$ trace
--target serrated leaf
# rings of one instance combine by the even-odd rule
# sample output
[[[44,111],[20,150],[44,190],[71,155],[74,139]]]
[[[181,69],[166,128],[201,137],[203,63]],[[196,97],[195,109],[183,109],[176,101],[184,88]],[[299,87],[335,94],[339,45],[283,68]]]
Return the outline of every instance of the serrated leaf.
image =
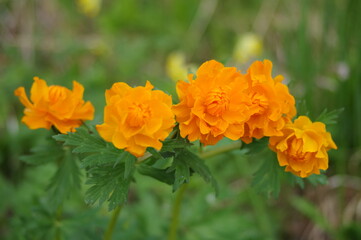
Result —
[[[174,171],[174,175],[173,192],[175,192],[182,184],[187,183],[189,182],[190,176],[190,168],[187,163],[187,162],[182,159],[183,158],[175,157],[171,166],[168,170],[168,172],[170,172]]]
[[[119,155],[123,157],[122,158],[119,164],[115,165],[111,164],[105,164],[94,166],[88,170],[89,176],[90,174],[87,184],[92,185],[86,192],[85,199],[88,204],[94,204],[98,202],[98,206],[102,204],[106,201],[109,203],[108,208],[110,212],[113,209],[123,203],[127,200],[128,191],[131,180],[134,170],[135,157],[126,152],[125,154]]]
[[[205,164],[203,160],[200,157],[186,149],[183,149],[176,154],[174,161],[183,161],[188,167],[189,168],[201,176],[207,183],[211,183],[216,193],[217,195],[218,193],[218,186],[216,181],[212,175],[209,169]],[[185,180],[186,179],[186,175],[179,174],[180,177],[184,176]],[[185,174],[185,170],[182,170],[181,173]],[[177,181],[181,181],[181,179]]]
[[[339,116],[344,110],[344,108],[339,108],[341,109],[336,109],[328,112],[326,108],[319,116],[316,120],[317,121],[322,122],[327,125],[336,124]]]
[[[156,168],[147,165],[143,163],[137,167],[137,170],[140,174],[154,178],[169,185],[171,185],[175,182],[174,173],[167,171],[167,169],[162,169]]]
[[[91,135],[86,129],[82,128],[77,128],[77,131],[72,133],[65,134],[61,134],[53,136],[55,140],[64,142],[64,145],[70,146],[74,146],[73,153],[89,153],[98,152],[100,148],[101,149],[106,147],[107,143],[101,138],[100,137],[95,135]]]

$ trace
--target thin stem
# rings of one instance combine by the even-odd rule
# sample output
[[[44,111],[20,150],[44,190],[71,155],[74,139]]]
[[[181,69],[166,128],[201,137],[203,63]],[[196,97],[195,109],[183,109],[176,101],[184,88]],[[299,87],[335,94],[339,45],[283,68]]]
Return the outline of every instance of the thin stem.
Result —
[[[113,212],[113,214],[110,222],[109,223],[108,227],[104,235],[103,240],[110,240],[112,239],[112,235],[119,215],[122,209],[123,205],[119,205]]]
[[[178,191],[174,203],[172,211],[172,216],[171,223],[168,235],[168,240],[176,240],[177,238],[177,233],[179,222],[179,217],[181,206],[182,201],[184,194],[185,191],[188,185],[189,184],[183,184]]]
[[[240,149],[242,145],[242,142],[240,141],[230,144],[226,145],[213,150],[200,153],[199,156],[204,159],[205,158],[209,158],[220,154],[223,153],[231,151],[231,150]]]
[[[61,228],[62,222],[61,224],[62,218],[62,209],[63,211],[62,203],[58,208],[56,212],[55,225],[56,227],[55,240],[60,240],[62,239],[61,234]]]

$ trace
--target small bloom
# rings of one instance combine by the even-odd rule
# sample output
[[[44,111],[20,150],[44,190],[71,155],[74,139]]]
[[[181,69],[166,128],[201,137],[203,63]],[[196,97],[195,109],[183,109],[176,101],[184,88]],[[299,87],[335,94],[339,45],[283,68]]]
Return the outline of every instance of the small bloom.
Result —
[[[162,146],[162,142],[169,134],[172,130],[175,124],[174,115],[171,110],[172,100],[170,96],[159,90],[153,90],[151,83],[147,81],[145,87],[138,87],[132,88],[124,82],[114,83],[110,90],[106,90],[106,106],[104,110],[104,123],[96,126],[97,130],[102,138],[109,142],[113,142],[114,146],[120,149],[124,149],[137,157],[143,156],[148,146],[160,150]]]
[[[52,126],[56,127],[61,133],[74,132],[76,128],[80,126],[83,120],[89,120],[93,119],[94,111],[93,105],[89,102],[84,102],[83,97],[84,87],[76,81],[73,81],[73,90],[70,90],[64,87],[55,85],[48,87],[46,82],[38,77],[34,77],[34,82],[31,88],[30,101],[27,96],[24,87],[20,87],[15,90],[14,94],[19,97],[20,101],[25,107],[24,113],[25,115],[21,120],[31,129],[43,128],[48,129]]]
[[[301,116],[293,122],[295,123],[289,123],[282,129],[283,136],[274,136],[269,139],[269,147],[278,154],[277,156],[280,166],[286,166],[285,170],[303,178],[313,174],[320,174],[320,170],[326,170],[328,167],[328,156],[327,151],[331,149],[337,149],[337,147],[333,141],[330,133],[326,131],[325,124],[318,122],[311,122],[309,118],[305,116]]]
[[[214,145],[225,136],[233,140],[239,139],[244,134],[244,122],[248,120],[250,115],[247,105],[249,101],[246,94],[241,93],[247,88],[247,83],[242,77],[236,68],[229,67],[225,67],[220,63],[214,60],[211,60],[201,65],[197,72],[195,81],[193,78],[193,74],[189,74],[188,79],[189,82],[179,81],[177,84],[177,92],[179,97],[180,103],[172,107],[179,125],[181,137],[187,137],[191,141],[199,140],[205,145]]]
[[[245,134],[241,139],[247,143],[251,142],[253,137],[259,139],[265,136],[278,136],[282,135],[282,130],[286,123],[290,122],[296,113],[295,102],[294,97],[290,94],[287,86],[281,83],[284,77],[280,75],[273,78],[271,74],[272,72],[272,62],[268,60],[264,60],[263,62],[259,61],[254,62],[249,68],[247,74],[244,76],[248,85],[246,93],[250,102],[248,106],[251,112],[251,118],[246,122],[245,129]]]
[[[101,4],[102,0],[77,0],[79,10],[84,14],[89,17],[95,17],[99,13],[101,6]]]
[[[185,59],[185,55],[181,52],[172,52],[168,57],[166,63],[166,70],[169,77],[175,82],[177,82],[179,80],[185,79],[187,76],[187,72],[188,72],[186,63]]]
[[[245,33],[239,37],[236,43],[233,54],[235,60],[239,63],[245,63],[252,59],[261,55],[263,47],[262,46],[262,41],[258,35],[254,33]]]

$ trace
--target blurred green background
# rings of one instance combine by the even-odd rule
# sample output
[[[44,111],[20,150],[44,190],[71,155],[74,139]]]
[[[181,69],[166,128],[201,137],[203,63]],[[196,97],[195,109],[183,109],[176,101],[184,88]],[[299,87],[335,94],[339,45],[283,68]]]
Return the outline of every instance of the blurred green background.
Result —
[[[176,102],[175,81],[171,79],[182,75],[185,69],[191,72],[206,60],[215,59],[229,66],[236,66],[244,72],[253,60],[271,59],[274,65],[273,75],[282,74],[298,102],[299,114],[308,114],[313,121],[326,108],[330,110],[344,108],[335,125],[328,126],[339,149],[330,153],[330,167],[327,173],[328,183],[317,187],[307,182],[304,188],[282,184],[279,198],[268,198],[251,187],[252,176],[259,165],[260,156],[244,154],[240,151],[206,160],[222,188],[220,194],[216,199],[210,188],[197,177],[193,178],[184,198],[180,220],[179,239],[205,239],[209,240],[230,239],[361,239],[361,66],[361,1],[357,0],[264,0],[244,1],[218,0],[61,0],[0,0],[0,205],[0,239],[52,239],[55,232],[62,231],[62,239],[100,239],[110,216],[105,207],[91,208],[83,202],[84,185],[81,192],[75,192],[64,206],[64,217],[59,221],[44,199],[45,190],[56,167],[52,163],[34,167],[21,162],[19,158],[50,135],[46,130],[30,130],[20,123],[23,107],[12,93],[20,85],[29,90],[34,76],[39,76],[49,83],[71,87],[71,80],[76,80],[85,86],[85,98],[95,105],[96,115],[92,123],[101,123],[104,104],[104,93],[114,82],[123,81],[133,85],[143,85],[148,79],[158,88],[172,95]],[[113,239],[165,239],[170,219],[170,210],[174,196],[170,187],[147,177],[138,175],[130,191],[129,201],[120,216]]]

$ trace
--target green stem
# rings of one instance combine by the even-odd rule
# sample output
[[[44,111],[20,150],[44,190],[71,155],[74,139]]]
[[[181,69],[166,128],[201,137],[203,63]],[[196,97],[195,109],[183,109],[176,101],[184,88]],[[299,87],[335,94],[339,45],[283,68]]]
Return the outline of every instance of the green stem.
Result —
[[[176,199],[175,199],[172,211],[172,216],[171,223],[168,235],[168,240],[176,240],[177,238],[177,233],[179,222],[179,216],[181,207],[182,199],[183,199],[184,193],[188,185],[189,184],[183,184],[180,188],[177,193]]]
[[[110,222],[109,223],[108,227],[104,235],[103,240],[111,240],[114,229],[115,226],[119,215],[123,206],[124,205],[119,205],[113,212],[113,214]]]
[[[55,225],[56,227],[55,240],[60,240],[62,239],[61,235],[62,213],[62,208],[63,210],[62,203],[58,208],[56,212]]]
[[[205,158],[209,158],[223,153],[231,151],[231,150],[240,149],[242,145],[242,142],[240,141],[230,144],[226,145],[213,150],[200,153],[199,156],[204,159]]]

